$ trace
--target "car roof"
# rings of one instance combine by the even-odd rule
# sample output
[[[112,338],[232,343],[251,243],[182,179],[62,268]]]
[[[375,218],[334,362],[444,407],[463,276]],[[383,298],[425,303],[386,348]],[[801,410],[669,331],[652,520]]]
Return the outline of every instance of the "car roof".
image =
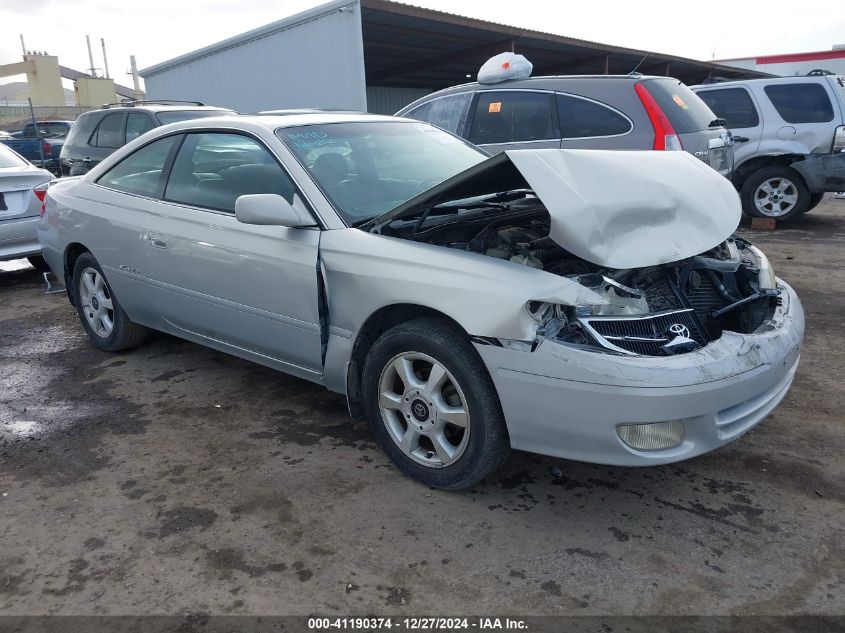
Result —
[[[708,89],[732,86],[746,84],[758,84],[793,83],[797,81],[813,81],[824,80],[828,77],[841,80],[843,76],[834,74],[832,75],[802,75],[778,77],[769,77],[723,81],[717,81],[691,86],[691,88],[700,89]]]
[[[607,82],[619,82],[638,81],[648,79],[673,79],[673,77],[646,75],[635,73],[625,75],[606,75],[602,74],[590,75],[558,75],[540,76],[509,80],[493,83],[469,82],[443,89],[432,94],[436,95],[464,91],[469,88],[492,89],[504,87],[510,88],[517,87],[539,87],[539,84],[551,84],[560,82],[592,80]]]
[[[185,111],[189,110],[208,111],[218,111],[223,110],[235,112],[234,110],[224,107],[201,105],[197,105],[189,103],[180,104],[152,103],[139,103],[137,104],[105,104],[96,110],[92,110],[92,112],[117,111],[130,111],[147,110],[155,112],[164,111]]]

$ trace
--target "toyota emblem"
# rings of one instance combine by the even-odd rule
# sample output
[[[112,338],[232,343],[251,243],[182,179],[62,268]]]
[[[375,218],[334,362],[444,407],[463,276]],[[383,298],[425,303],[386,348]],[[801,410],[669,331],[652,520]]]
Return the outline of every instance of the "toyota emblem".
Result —
[[[420,402],[416,402],[414,406],[414,412],[417,417],[422,419],[426,417],[427,413],[425,405]]]
[[[674,323],[669,326],[667,332],[675,337],[679,337],[690,338],[690,331],[685,325],[678,323]]]

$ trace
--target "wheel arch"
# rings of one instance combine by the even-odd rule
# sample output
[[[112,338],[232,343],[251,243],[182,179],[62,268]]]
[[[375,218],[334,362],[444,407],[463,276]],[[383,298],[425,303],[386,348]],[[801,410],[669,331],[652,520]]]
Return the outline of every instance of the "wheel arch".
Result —
[[[382,307],[374,312],[367,318],[359,329],[354,343],[346,374],[346,393],[349,410],[352,417],[357,419],[363,416],[363,409],[360,396],[360,375],[364,360],[372,346],[384,332],[401,323],[424,317],[434,318],[442,322],[447,326],[458,331],[469,339],[469,335],[463,327],[451,317],[440,311],[429,307],[410,303],[398,303]]]
[[[805,158],[805,154],[786,153],[784,154],[758,156],[751,158],[743,162],[735,168],[732,178],[733,183],[737,189],[741,189],[746,180],[754,173],[761,169],[772,166],[778,166],[791,167],[795,162],[799,162]],[[799,173],[799,177],[803,178]]]
[[[92,252],[87,247],[80,243],[76,242],[71,242],[65,249],[63,256],[63,268],[66,291],[71,304],[75,306],[75,299],[72,280],[73,276],[73,270],[76,262],[82,254]]]

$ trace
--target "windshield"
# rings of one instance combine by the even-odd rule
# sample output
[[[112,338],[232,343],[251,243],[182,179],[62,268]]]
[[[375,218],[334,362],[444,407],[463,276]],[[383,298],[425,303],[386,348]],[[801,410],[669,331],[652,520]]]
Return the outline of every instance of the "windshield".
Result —
[[[416,195],[486,159],[487,155],[458,138],[427,124],[398,121],[356,122],[281,128],[276,133],[301,162],[347,224],[355,225],[393,209]]]
[[[0,144],[0,168],[20,167],[29,164],[24,160],[18,154],[4,145]]]
[[[156,113],[156,116],[162,125],[200,118],[230,115],[235,113],[233,111],[221,109],[222,110],[191,110],[169,111],[161,111]]]

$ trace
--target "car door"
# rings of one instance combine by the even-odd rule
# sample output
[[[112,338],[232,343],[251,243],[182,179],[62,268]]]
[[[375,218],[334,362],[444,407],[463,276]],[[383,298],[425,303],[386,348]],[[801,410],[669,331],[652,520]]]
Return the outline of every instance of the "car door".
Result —
[[[146,248],[142,239],[145,235],[149,215],[162,204],[159,199],[163,191],[165,169],[177,150],[181,136],[175,135],[158,139],[139,148],[112,167],[90,185],[83,185],[81,197],[85,198],[85,214],[79,217],[78,224],[86,245],[96,257],[120,302],[132,320],[147,325],[154,325],[158,315],[154,296],[144,270]],[[68,218],[70,223],[74,224],[74,218]]]
[[[285,169],[260,141],[244,134],[225,132],[199,132],[186,135],[170,171],[162,202],[150,215],[144,242],[146,250],[144,269],[156,288],[158,305],[165,328],[235,353],[284,363],[292,374],[309,375],[320,373],[322,364],[320,319],[318,303],[318,253],[320,229],[308,229],[240,224],[234,214],[235,201],[240,195],[268,193],[281,195],[294,205],[304,205]]]
[[[733,136],[734,144],[734,164],[738,165],[757,154],[763,134],[763,124],[755,98],[749,90],[741,86],[725,88],[716,88],[708,90],[699,90],[695,92],[715,114],[726,121],[726,126]]]
[[[766,128],[766,136],[794,143],[803,151],[812,152],[829,152],[831,145],[831,131],[836,114],[828,91],[829,85],[824,79],[803,78],[799,81],[774,83],[764,86],[763,91],[777,113],[778,120],[771,121],[771,126]]]
[[[490,90],[477,93],[469,127],[468,140],[493,154],[507,149],[528,148],[559,148],[561,142],[554,94],[546,91],[520,90]]]

